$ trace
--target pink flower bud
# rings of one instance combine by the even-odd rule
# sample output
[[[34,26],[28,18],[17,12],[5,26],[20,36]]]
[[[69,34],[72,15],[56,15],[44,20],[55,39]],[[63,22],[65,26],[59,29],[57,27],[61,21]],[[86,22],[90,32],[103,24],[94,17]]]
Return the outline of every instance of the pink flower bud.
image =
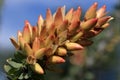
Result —
[[[37,50],[34,55],[35,55],[36,60],[37,59],[41,59],[45,54],[46,49],[47,50],[46,48],[42,48],[38,50]]]
[[[96,25],[98,19],[96,18],[92,18],[94,19],[91,19],[81,23],[80,25],[81,29],[85,30],[86,31],[90,30],[92,28]]]
[[[30,43],[31,36],[32,32],[31,31],[31,27],[28,21],[25,21],[25,25],[23,30],[23,34],[22,32],[23,36],[22,34],[24,40],[28,43]]]
[[[44,71],[42,67],[37,63],[36,62],[33,66],[33,68],[35,71],[36,72],[39,74],[44,74]]]
[[[65,45],[68,50],[82,50],[83,48],[84,47],[77,43],[67,42],[66,42]]]
[[[58,26],[62,24],[63,20],[63,18],[61,8],[58,8],[57,10],[54,18],[55,26]]]
[[[95,18],[96,16],[96,12],[98,4],[96,1],[86,12],[85,16],[85,20],[92,19],[90,18]]]
[[[67,54],[67,50],[65,48],[61,47],[60,46],[57,50],[57,55],[61,56],[65,56]]]
[[[74,9],[72,7],[67,13],[65,17],[65,19],[69,21],[70,22],[71,22],[73,15],[73,13]]]
[[[42,28],[44,21],[41,15],[40,15],[38,19],[37,26],[38,24],[38,31],[39,35],[40,35]]]
[[[104,11],[106,11],[106,5],[102,6],[98,11],[97,9],[97,13],[96,17],[99,18],[100,18],[106,15],[108,13]]]
[[[111,17],[112,16],[107,16],[105,17],[99,18],[97,23],[96,26],[99,27],[100,27],[106,23]]]
[[[54,64],[64,63],[65,61],[62,57],[56,56],[51,56],[48,60],[49,63]]]
[[[49,28],[53,22],[53,19],[50,9],[47,9],[46,16],[46,26],[48,30]]]
[[[32,55],[33,55],[33,51],[29,45],[30,44],[26,43],[24,45],[24,49],[27,56]]]
[[[35,53],[40,47],[40,42],[38,38],[36,37],[34,41],[33,42],[32,49]]]

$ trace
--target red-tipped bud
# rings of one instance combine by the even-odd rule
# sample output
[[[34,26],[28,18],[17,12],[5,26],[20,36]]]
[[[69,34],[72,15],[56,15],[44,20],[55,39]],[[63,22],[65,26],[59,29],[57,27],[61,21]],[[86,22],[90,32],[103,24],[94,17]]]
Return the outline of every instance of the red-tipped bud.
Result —
[[[67,42],[66,42],[65,45],[68,50],[82,50],[83,48],[84,47],[77,43]]]
[[[74,9],[72,8],[71,8],[66,15],[65,17],[66,21],[67,19],[70,23],[73,16],[73,13]]]
[[[106,15],[108,13],[104,11],[106,11],[106,5],[102,6],[98,11],[97,9],[97,16],[95,17],[100,18]]]
[[[33,53],[33,51],[27,42],[26,44],[25,42],[24,46],[25,52],[27,56],[34,54]]]
[[[30,43],[31,36],[32,34],[31,30],[31,26],[29,22],[27,21],[25,21],[25,25],[23,30],[23,34],[22,32],[23,36],[22,34],[24,40],[28,43]]]
[[[48,50],[46,48],[42,48],[40,49],[35,52],[35,55],[36,59],[40,59],[45,55],[45,51]]]
[[[72,21],[70,22],[79,21],[80,21],[81,12],[81,8],[79,6],[78,8],[75,12],[74,10]]]
[[[67,54],[67,50],[65,48],[61,47],[60,46],[57,50],[57,55],[61,56],[65,56]]]
[[[62,57],[56,56],[51,56],[48,60],[49,63],[54,64],[64,63],[65,61]]]
[[[86,22],[82,22],[80,25],[81,29],[85,30],[86,31],[90,30],[92,28],[96,25],[98,19],[96,18],[92,18],[94,19],[87,20]]]
[[[34,41],[33,42],[32,48],[35,53],[40,47],[40,42],[38,38],[36,37]]]
[[[46,14],[46,26],[48,30],[49,28],[53,22],[53,18],[51,12],[51,11],[48,7]]]
[[[85,20],[92,19],[90,18],[95,18],[96,16],[96,12],[98,4],[96,1],[86,12],[85,16]]]
[[[38,19],[37,26],[38,24],[38,29],[39,35],[40,35],[42,28],[44,21],[41,15],[40,15]]]
[[[55,15],[54,20],[56,26],[61,25],[63,21],[63,18],[61,8],[58,8]]]
[[[36,62],[33,66],[33,68],[35,71],[36,72],[39,74],[44,74],[44,71],[42,67],[37,63]]]
[[[19,41],[20,47],[23,51],[24,49],[24,44],[26,43],[22,36],[19,36],[19,40],[18,38]]]
[[[96,25],[98,27],[100,27],[106,23],[111,17],[112,16],[105,16],[107,17],[103,17],[99,19],[98,20],[98,21]]]

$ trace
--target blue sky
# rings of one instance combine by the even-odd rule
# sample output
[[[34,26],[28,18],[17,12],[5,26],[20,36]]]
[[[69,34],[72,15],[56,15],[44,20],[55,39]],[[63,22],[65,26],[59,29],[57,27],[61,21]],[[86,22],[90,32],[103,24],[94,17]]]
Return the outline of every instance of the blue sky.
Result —
[[[29,22],[33,25],[37,25],[36,24],[38,17],[40,14],[45,18],[46,9],[49,8],[52,10],[52,14],[57,8],[57,7],[66,5],[66,10],[68,10],[72,7],[77,8],[79,6],[81,7],[83,11],[87,11],[85,10],[89,8],[88,7],[92,5],[94,2],[98,2],[99,4],[98,8],[99,7],[100,7],[105,4],[107,5],[107,11],[112,11],[113,9],[113,5],[118,1],[116,0],[4,0],[4,4],[2,8],[2,22],[1,20],[2,24],[0,26],[1,26],[0,35],[0,44],[3,46],[0,46],[0,50],[3,49],[8,48],[8,49],[12,47],[12,43],[11,45],[9,38],[12,36],[16,36],[18,30],[22,30],[22,29],[24,25],[24,21],[26,20],[31,21]]]

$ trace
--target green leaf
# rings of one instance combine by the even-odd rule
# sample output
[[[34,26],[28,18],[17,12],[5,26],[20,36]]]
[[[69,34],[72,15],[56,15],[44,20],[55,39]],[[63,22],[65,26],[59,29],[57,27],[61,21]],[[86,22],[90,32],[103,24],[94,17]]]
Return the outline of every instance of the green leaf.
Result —
[[[4,65],[4,70],[8,73],[10,71],[11,67],[12,66],[6,65]]]
[[[24,79],[28,79],[29,77],[29,75],[27,73],[24,77]]]
[[[13,60],[19,63],[23,62],[24,60],[25,58],[26,60],[26,56],[24,56],[22,51],[17,51],[16,53],[15,51],[14,57],[16,58]]]
[[[22,72],[21,74],[18,78],[18,79],[23,80],[24,76]]]
[[[19,68],[23,66],[22,64],[14,62],[14,60],[13,62],[11,58],[9,59],[7,59],[8,64],[15,68]]]

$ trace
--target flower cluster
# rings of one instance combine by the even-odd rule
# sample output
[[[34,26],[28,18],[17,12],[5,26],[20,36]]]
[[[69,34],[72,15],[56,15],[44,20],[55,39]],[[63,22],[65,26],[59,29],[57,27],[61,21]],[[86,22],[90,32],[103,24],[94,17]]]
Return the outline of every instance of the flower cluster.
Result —
[[[97,10],[98,3],[95,2],[86,12],[83,20],[79,19],[81,18],[81,9],[79,6],[75,11],[72,7],[66,14],[65,9],[65,7],[59,7],[56,12],[52,16],[50,9],[47,9],[46,15],[46,19],[43,19],[41,15],[39,16],[38,21],[36,26],[32,26],[28,21],[25,21],[25,25],[23,31],[18,31],[18,35],[17,42],[14,38],[10,38],[11,41],[14,46],[17,50],[22,51],[23,55],[26,56],[26,63],[32,65],[31,67],[32,67],[34,71],[40,74],[44,74],[45,69],[49,69],[51,65],[63,63],[65,62],[65,56],[69,56],[69,53],[76,50],[83,50],[85,46],[88,46],[92,44],[93,42],[89,39],[95,36],[105,29],[105,28],[109,26],[109,24],[108,22],[113,18],[110,16],[106,16],[107,12],[106,11],[106,7],[105,5],[101,7],[101,8]],[[41,60],[42,62],[42,63],[40,62]]]

